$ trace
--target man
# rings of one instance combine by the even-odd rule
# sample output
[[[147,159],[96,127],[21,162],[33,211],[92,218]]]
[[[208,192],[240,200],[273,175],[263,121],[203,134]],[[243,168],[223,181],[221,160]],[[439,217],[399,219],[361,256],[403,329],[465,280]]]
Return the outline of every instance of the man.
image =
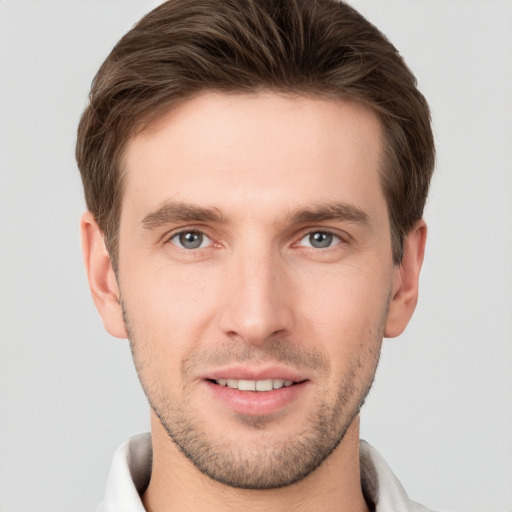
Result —
[[[332,0],[249,1],[171,0],[152,11],[121,39],[98,72],[79,128],[77,153],[88,209],[81,223],[84,257],[93,298],[109,333],[129,338],[138,374],[151,407],[151,434],[131,440],[116,453],[105,497],[98,511],[235,510],[419,511],[427,509],[411,501],[378,453],[359,439],[359,411],[374,379],[383,337],[397,337],[405,328],[415,308],[426,236],[422,214],[435,159],[428,107],[405,63],[383,35],[349,6]]]

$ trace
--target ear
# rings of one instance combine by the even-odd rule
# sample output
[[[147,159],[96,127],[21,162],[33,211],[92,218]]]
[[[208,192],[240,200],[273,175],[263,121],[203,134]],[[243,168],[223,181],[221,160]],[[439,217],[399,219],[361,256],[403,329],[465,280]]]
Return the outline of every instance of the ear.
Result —
[[[92,297],[106,329],[112,335],[119,338],[127,338],[120,300],[120,294],[115,274],[111,264],[110,258],[104,242],[103,234],[90,212],[86,212],[82,217],[80,226],[83,256]]]
[[[388,314],[384,335],[389,338],[395,337],[401,334],[405,329],[416,307],[418,296],[418,288],[420,271],[423,263],[427,231],[426,223],[421,219],[409,233],[404,241],[404,252],[402,262],[394,267],[393,288],[392,297]]]

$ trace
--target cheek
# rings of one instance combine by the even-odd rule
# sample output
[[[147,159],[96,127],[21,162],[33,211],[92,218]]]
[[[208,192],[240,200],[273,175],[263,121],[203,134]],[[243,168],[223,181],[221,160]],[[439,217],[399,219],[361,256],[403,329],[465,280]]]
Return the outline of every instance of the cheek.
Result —
[[[225,269],[218,265],[204,267],[200,264],[152,268],[146,263],[123,269],[130,279],[121,280],[123,300],[129,315],[131,329],[143,343],[174,367],[202,344],[221,341],[222,337],[217,320],[225,308],[229,308],[238,302],[232,299],[236,292],[226,279]],[[291,311],[294,318],[292,338],[326,352],[334,360],[348,360],[376,346],[384,316],[390,287],[384,271],[377,273],[376,265],[367,264],[331,268],[326,265],[293,266],[285,270],[278,291],[268,291],[279,295],[279,302]]]
[[[158,349],[163,358],[167,356],[182,357],[193,347],[193,340],[197,340],[197,333],[204,330],[209,324],[213,314],[213,306],[215,302],[215,289],[208,277],[199,272],[176,271],[176,269],[161,269],[143,274],[132,273],[122,288],[123,300],[129,317],[131,329],[138,338],[143,336],[146,344]]]
[[[308,279],[309,283],[317,283],[315,287],[301,285],[297,300],[298,310],[297,319],[302,338],[321,345],[332,361],[339,361],[341,365],[360,359],[364,360],[368,357],[373,360],[378,357],[387,313],[390,287],[387,279],[366,276],[361,272],[332,272],[320,279],[320,275],[310,275]]]
[[[365,272],[357,268],[310,273],[303,279],[297,288],[300,292],[298,303],[306,304],[304,311],[310,311],[311,315],[317,318],[317,322],[326,322],[322,327],[327,328],[331,325],[348,332],[359,332],[358,326],[373,326],[376,322],[381,323],[383,312],[386,309],[391,289],[390,279],[388,275]]]

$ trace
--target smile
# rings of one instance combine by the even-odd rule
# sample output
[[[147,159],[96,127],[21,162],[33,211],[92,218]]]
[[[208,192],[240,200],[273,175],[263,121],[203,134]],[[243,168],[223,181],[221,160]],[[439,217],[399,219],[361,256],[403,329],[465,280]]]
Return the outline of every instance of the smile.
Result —
[[[245,391],[266,392],[291,386],[295,383],[291,380],[275,379],[254,380],[234,379],[219,379],[214,382],[220,386],[227,387],[234,389],[237,389],[241,391]]]
[[[223,411],[227,410],[239,414],[253,416],[271,415],[280,411],[291,410],[292,404],[298,401],[300,397],[304,397],[311,384],[310,380],[298,377],[292,379],[292,375],[286,375],[287,379],[281,378],[271,378],[267,375],[254,379],[227,378],[219,375],[202,380],[215,402],[221,405]],[[286,371],[282,373],[292,373]]]

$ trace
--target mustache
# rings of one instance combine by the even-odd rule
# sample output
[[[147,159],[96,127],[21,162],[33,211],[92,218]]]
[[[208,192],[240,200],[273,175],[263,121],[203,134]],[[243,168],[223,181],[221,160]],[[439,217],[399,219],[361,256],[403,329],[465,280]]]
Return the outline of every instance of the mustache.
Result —
[[[298,370],[305,369],[325,372],[330,370],[330,360],[324,353],[316,348],[307,347],[287,338],[279,337],[271,337],[260,345],[253,345],[243,340],[231,341],[219,344],[213,343],[197,349],[182,361],[181,367],[183,375],[200,366],[224,366],[250,362],[254,364],[269,363],[276,363],[286,365]],[[124,322],[130,343],[130,347],[133,355],[135,348],[133,342],[134,334],[124,303],[120,297],[120,302]]]
[[[252,345],[243,341],[226,343],[221,345],[213,345],[196,351],[183,360],[181,369],[185,372],[199,366],[223,366],[249,362],[257,364],[270,362],[284,364],[299,369],[322,370],[329,370],[329,360],[324,353],[317,349],[313,349],[298,345],[296,342],[282,339],[268,340],[263,344],[259,346]]]

